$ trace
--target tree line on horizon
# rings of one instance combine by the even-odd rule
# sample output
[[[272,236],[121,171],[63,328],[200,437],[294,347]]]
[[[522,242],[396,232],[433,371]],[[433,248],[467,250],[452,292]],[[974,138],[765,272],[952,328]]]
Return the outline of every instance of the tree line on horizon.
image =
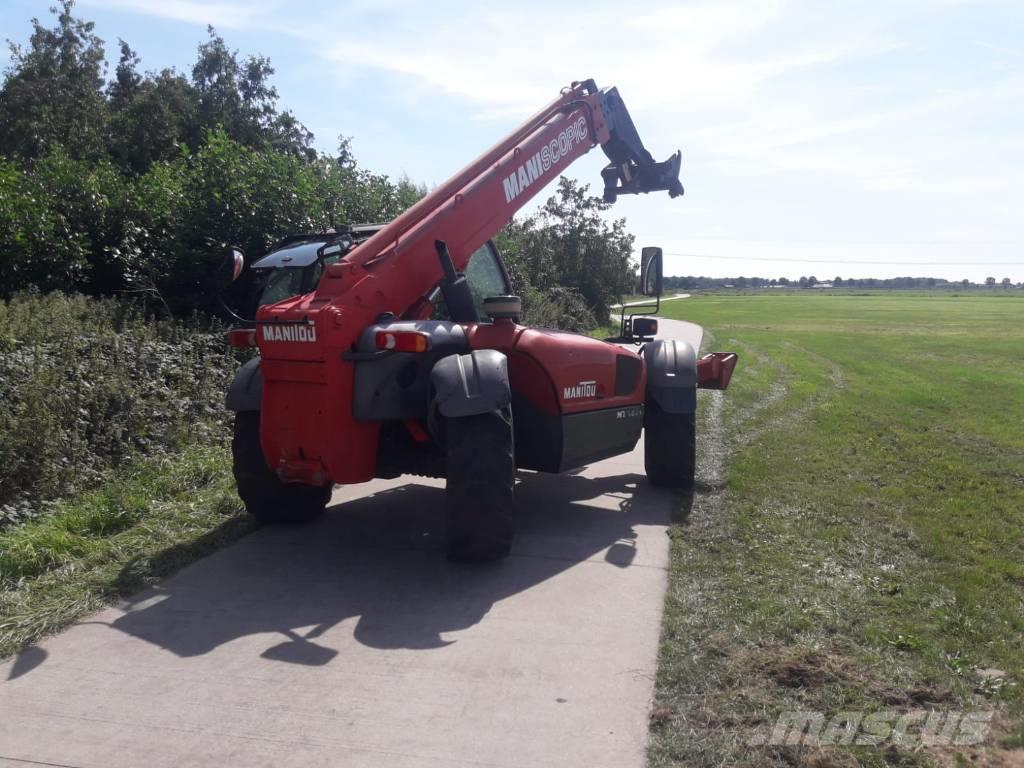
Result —
[[[867,289],[947,289],[981,287],[994,288],[998,286],[1008,289],[1015,286],[1010,278],[1005,276],[1000,282],[994,277],[987,277],[983,283],[974,283],[968,279],[950,281],[943,278],[923,277],[867,278],[843,278],[838,276],[828,280],[820,280],[814,276],[802,276],[798,279],[750,277],[711,277],[691,276],[666,276],[663,282],[666,289],[696,289],[729,288],[743,289],[750,288],[812,288],[825,287]],[[1015,287],[1024,287],[1024,283],[1018,283]]]

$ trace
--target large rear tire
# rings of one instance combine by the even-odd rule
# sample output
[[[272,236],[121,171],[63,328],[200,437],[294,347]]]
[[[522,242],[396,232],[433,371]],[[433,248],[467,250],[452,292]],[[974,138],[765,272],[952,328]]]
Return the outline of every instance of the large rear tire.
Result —
[[[513,429],[511,409],[507,407],[488,413],[445,420],[447,448],[446,468],[448,513],[447,526],[447,556],[450,561],[461,563],[483,563],[503,558],[509,554],[514,534],[514,490],[515,474]]]
[[[318,487],[295,483],[284,483],[267,467],[260,444],[260,413],[256,411],[245,411],[236,413],[232,444],[233,470],[239,496],[245,505],[247,512],[262,524],[298,524],[308,522],[323,513],[331,495],[331,486]]]
[[[645,403],[644,426],[645,469],[649,481],[656,486],[690,490],[694,487],[696,456],[696,424],[695,413],[677,414],[665,412],[652,397]]]

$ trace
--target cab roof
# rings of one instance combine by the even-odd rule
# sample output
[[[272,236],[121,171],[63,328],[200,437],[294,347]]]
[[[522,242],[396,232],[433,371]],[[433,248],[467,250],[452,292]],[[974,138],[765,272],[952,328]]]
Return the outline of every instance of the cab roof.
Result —
[[[367,224],[352,227],[336,232],[291,235],[281,240],[273,246],[270,252],[253,263],[252,269],[267,269],[281,267],[307,267],[315,263],[321,249],[345,238],[357,243],[364,241],[377,232],[384,225],[380,224]]]

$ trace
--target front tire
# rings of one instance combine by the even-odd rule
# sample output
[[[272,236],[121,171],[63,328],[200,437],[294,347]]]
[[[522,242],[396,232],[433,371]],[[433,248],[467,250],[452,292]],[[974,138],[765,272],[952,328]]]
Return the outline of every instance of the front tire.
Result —
[[[284,483],[267,467],[260,443],[260,411],[245,411],[236,413],[232,443],[233,469],[239,496],[245,505],[247,512],[262,524],[298,524],[308,522],[323,513],[331,495],[331,486],[318,487],[295,483]]]
[[[508,556],[514,535],[514,490],[515,474],[513,429],[511,409],[507,407],[488,413],[445,420],[447,448],[446,468],[448,513],[447,526],[447,556],[450,561],[460,563],[484,563]]]
[[[676,414],[665,412],[652,397],[645,403],[644,428],[645,468],[649,481],[655,486],[690,490],[694,487],[696,456],[696,413]]]

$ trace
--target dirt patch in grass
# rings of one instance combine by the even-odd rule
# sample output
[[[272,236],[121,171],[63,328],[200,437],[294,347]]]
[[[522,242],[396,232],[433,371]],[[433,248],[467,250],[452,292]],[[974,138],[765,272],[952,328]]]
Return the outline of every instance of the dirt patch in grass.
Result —
[[[757,672],[784,687],[798,689],[815,689],[827,684],[850,681],[852,677],[851,667],[845,660],[835,655],[807,649],[796,649],[781,647],[759,649],[756,657],[758,661]]]

